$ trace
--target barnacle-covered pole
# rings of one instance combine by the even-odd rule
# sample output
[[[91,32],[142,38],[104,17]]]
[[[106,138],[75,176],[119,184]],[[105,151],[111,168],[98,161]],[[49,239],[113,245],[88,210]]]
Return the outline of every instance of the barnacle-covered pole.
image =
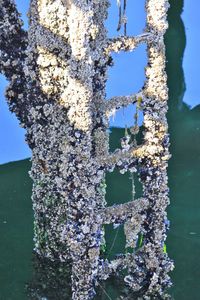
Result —
[[[140,176],[143,186],[143,196],[150,201],[150,206],[146,213],[145,225],[143,228],[144,235],[143,248],[140,255],[143,257],[143,264],[146,275],[146,295],[153,295],[156,299],[160,297],[164,297],[164,290],[172,284],[167,273],[173,269],[173,264],[168,257],[164,247],[164,243],[169,225],[166,212],[166,208],[169,203],[168,195],[167,162],[170,157],[169,150],[169,141],[167,120],[166,115],[168,106],[167,105],[168,96],[167,79],[165,68],[165,54],[164,35],[168,26],[167,19],[167,11],[169,7],[168,0],[146,0],[147,21],[146,30],[155,37],[147,42],[148,65],[146,69],[146,80],[144,90],[145,97],[143,105],[144,119],[144,142],[149,150],[149,154],[139,160],[139,168]]]
[[[19,15],[12,0],[0,0],[0,59],[0,71],[4,73],[10,81],[7,96],[11,110],[15,112],[27,132],[26,139],[32,151],[32,168],[30,174],[33,180],[34,237],[35,249],[39,256],[48,258],[53,261],[72,261],[72,300],[92,300],[95,294],[94,288],[99,279],[106,279],[120,269],[126,268],[128,272],[125,281],[133,292],[141,292],[148,300],[151,295],[157,298],[164,295],[163,289],[171,285],[167,273],[173,267],[163,249],[168,223],[165,210],[168,203],[168,194],[166,169],[169,156],[166,113],[167,109],[167,87],[165,69],[165,51],[163,38],[167,25],[166,17],[168,6],[168,0],[146,0],[147,21],[146,32],[136,37],[118,37],[111,39],[107,38],[104,22],[107,16],[108,0],[31,0],[30,5],[28,34],[23,30]],[[105,101],[105,85],[107,78],[106,69],[111,63],[111,52],[131,51],[138,45],[145,42],[148,44],[148,54],[149,62],[146,72],[147,80],[143,89],[136,94],[125,96],[118,96]],[[127,134],[122,141],[122,148],[109,153],[108,139],[109,117],[115,110],[133,103],[141,104],[144,111],[144,122],[145,132],[143,145],[137,145]],[[104,183],[106,171],[111,171],[116,167],[123,173],[127,171],[135,172],[138,167],[144,190],[144,197],[115,207],[106,207]],[[100,246],[103,239],[102,224],[125,223],[124,229],[127,241],[126,246],[133,248],[133,252],[111,262],[100,258]],[[135,252],[139,234],[144,237],[139,249]]]
[[[99,251],[103,233],[101,227],[101,221],[96,211],[104,206],[104,194],[100,188],[106,174],[96,159],[97,154],[105,155],[108,144],[104,115],[101,110],[102,104],[105,98],[105,86],[106,66],[109,60],[108,56],[102,55],[105,42],[106,31],[103,24],[106,14],[108,1],[48,1],[32,0],[30,8],[29,46],[27,50],[26,68],[29,79],[29,95],[35,100],[30,115],[31,124],[27,135],[29,143],[33,144],[33,151],[31,176],[34,182],[33,191],[33,198],[35,233],[35,250],[41,255],[53,260],[58,259],[62,261],[71,260],[72,264],[72,299],[92,299],[94,294],[94,284],[96,280],[98,269]]]
[[[23,69],[23,65],[25,58],[25,52],[27,45],[27,34],[22,28],[23,23],[20,18],[20,15],[17,10],[14,1],[10,0],[0,0],[0,71],[9,81],[9,87],[7,88],[6,95],[8,102],[10,110],[15,113],[22,124],[26,122],[27,118],[28,106],[26,92],[24,88],[25,84],[25,77]]]

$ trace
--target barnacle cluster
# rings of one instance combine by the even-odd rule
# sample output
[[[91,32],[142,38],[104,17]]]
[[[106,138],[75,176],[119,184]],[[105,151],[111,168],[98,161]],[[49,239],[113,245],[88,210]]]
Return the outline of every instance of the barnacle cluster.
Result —
[[[25,57],[24,52],[27,46],[27,34],[22,28],[23,23],[19,17],[14,1],[2,0],[0,2],[0,72],[4,74],[9,81],[9,86],[7,87],[6,94],[10,110],[15,113],[20,120],[22,125],[23,125],[26,119],[26,114],[28,105],[27,103],[26,92],[24,88],[25,84],[25,78],[23,70],[23,64]]]
[[[167,109],[167,84],[165,70],[165,50],[163,36],[167,28],[166,16],[168,7],[168,0],[146,0],[147,21],[145,32],[137,37],[119,37],[109,40],[104,24],[109,4],[108,0],[87,1],[83,0],[31,0],[29,15],[29,29],[27,34],[23,29],[15,4],[12,0],[0,0],[0,70],[11,81],[6,93],[11,110],[15,112],[21,123],[27,129],[26,138],[32,152],[32,168],[30,174],[33,180],[34,237],[35,249],[39,256],[55,261],[65,262],[70,260],[72,264],[72,300],[93,300],[98,279],[106,279],[112,274],[116,274],[118,270],[126,268],[128,273],[124,280],[133,292],[143,292],[143,299],[151,299],[151,294],[155,297],[164,297],[166,288],[171,284],[167,274],[172,268],[172,263],[163,249],[168,223],[165,209],[169,203],[166,170],[169,157],[166,113]],[[107,69],[111,64],[111,52],[131,51],[141,42],[147,43],[149,61],[146,70],[146,82],[144,88],[135,95],[113,97],[105,101],[105,86],[107,78]],[[107,207],[105,200],[105,171],[112,171],[116,166],[121,173],[138,171],[143,187],[144,197],[117,206]],[[144,111],[144,143],[139,145],[130,137],[136,135],[139,129],[137,121],[121,141],[121,149],[116,149],[113,153],[109,153],[109,118],[116,109],[135,103]],[[131,247],[134,251],[120,256],[111,262],[100,257],[100,248],[104,238],[103,224],[123,224],[126,237],[126,247]],[[143,240],[136,252],[138,239],[142,234]]]

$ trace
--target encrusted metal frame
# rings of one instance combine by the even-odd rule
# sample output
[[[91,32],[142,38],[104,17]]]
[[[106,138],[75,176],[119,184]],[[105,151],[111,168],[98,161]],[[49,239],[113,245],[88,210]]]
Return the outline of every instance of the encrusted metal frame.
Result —
[[[164,243],[169,224],[166,214],[166,208],[169,203],[167,179],[167,163],[170,156],[168,148],[169,144],[168,129],[166,116],[168,95],[167,80],[165,69],[165,54],[164,35],[167,28],[167,12],[169,5],[168,0],[146,0],[147,21],[144,31],[141,35],[134,37],[121,36],[108,40],[104,22],[107,16],[108,0],[31,0],[29,15],[29,31],[25,32],[14,2],[10,0],[0,0],[0,71],[11,81],[6,93],[10,109],[16,114],[27,133],[26,137],[28,144],[32,150],[32,169],[30,173],[33,180],[33,195],[35,252],[52,260],[72,260],[72,300],[91,300],[95,294],[94,289],[99,280],[105,280],[120,269],[127,268],[128,274],[124,280],[133,292],[143,292],[143,299],[159,299],[168,297],[165,292],[171,283],[168,273],[174,267],[164,248]],[[117,96],[105,102],[105,86],[107,79],[107,67],[112,65],[111,52],[132,51],[141,43],[147,43],[148,64],[146,68],[146,81],[144,87],[136,94],[125,96]],[[109,153],[109,118],[113,111],[138,102],[144,113],[144,140],[142,145],[137,145],[126,136],[123,141],[122,148]],[[105,172],[112,171],[115,167],[122,171],[138,171],[143,187],[143,198],[119,205],[110,207],[105,206]],[[128,247],[135,249],[139,233],[143,238],[142,245],[136,252],[125,254],[113,261],[103,260],[100,256],[100,246],[104,239],[102,224],[124,223]]]

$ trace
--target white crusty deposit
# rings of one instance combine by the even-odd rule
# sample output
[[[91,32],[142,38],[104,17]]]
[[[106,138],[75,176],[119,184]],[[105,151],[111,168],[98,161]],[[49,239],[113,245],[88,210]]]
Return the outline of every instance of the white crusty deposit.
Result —
[[[169,140],[166,116],[168,92],[165,69],[165,49],[163,37],[168,25],[166,18],[169,4],[167,0],[146,0],[147,21],[144,32],[136,37],[128,37],[124,36],[108,39],[104,23],[107,16],[109,0],[31,0],[29,14],[29,31],[25,32],[14,2],[10,0],[0,0],[0,71],[11,81],[6,93],[10,108],[16,114],[26,131],[27,142],[32,150],[32,167],[30,175],[33,180],[33,190],[32,197],[34,213],[34,231],[35,251],[41,256],[51,260],[68,261],[72,262],[72,300],[86,300],[93,299],[98,281],[106,279],[121,269],[127,269],[128,273],[124,280],[131,292],[135,293],[144,299],[166,299],[165,291],[171,284],[168,273],[174,266],[163,249],[169,223],[166,214],[166,208],[169,203],[166,170],[169,157]],[[108,67],[112,65],[111,52],[131,51],[141,43],[147,43],[148,63],[146,70],[146,82],[143,89],[136,94],[125,96],[117,96],[106,101],[105,88]],[[135,103],[144,111],[144,144],[136,145],[135,135],[139,131],[136,123],[121,141],[121,148],[110,154],[108,132],[110,115],[117,109]],[[117,167],[121,173],[138,171],[140,180],[143,186],[143,197],[118,206],[107,207],[105,200],[105,171],[112,171]],[[112,261],[104,260],[100,254],[100,248],[104,240],[103,224],[123,224],[126,238],[126,247],[131,247],[133,252]],[[136,250],[140,236],[140,247]]]

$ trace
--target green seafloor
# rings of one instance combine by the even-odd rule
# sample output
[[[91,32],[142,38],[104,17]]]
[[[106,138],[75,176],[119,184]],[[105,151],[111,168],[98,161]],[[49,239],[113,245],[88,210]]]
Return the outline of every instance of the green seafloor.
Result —
[[[200,185],[200,105],[192,109],[182,102],[185,90],[184,74],[182,67],[182,62],[186,41],[184,25],[180,17],[183,5],[183,0],[171,1],[171,6],[168,17],[169,21],[169,28],[165,37],[166,44],[167,66],[169,93],[169,107],[168,118],[171,143],[170,151],[172,155],[168,169],[171,204],[168,209],[168,215],[171,225],[167,240],[167,251],[175,263],[175,269],[171,274],[174,285],[170,292],[174,300],[200,300],[200,201],[199,197]],[[48,264],[34,265],[38,268],[34,270],[32,253],[33,245],[33,217],[31,199],[31,181],[28,174],[31,165],[29,159],[21,161],[0,165],[0,287],[0,300],[24,300],[28,299],[55,300],[68,300],[71,296],[63,298],[60,296],[67,293],[68,275],[67,271],[61,277],[60,281],[56,281],[63,266],[55,266],[55,270],[48,271]],[[131,199],[131,182],[128,174],[121,175],[115,171],[107,176],[107,197],[108,205],[115,203],[122,203]],[[117,239],[113,244],[117,229],[107,226],[105,235],[109,237],[105,255],[112,258],[114,254],[124,251],[125,240],[122,229],[119,229]],[[107,294],[101,290],[98,295],[97,300],[117,299],[120,293],[120,287],[111,280],[103,286]],[[111,149],[115,148],[119,142],[119,138],[124,135],[124,129],[113,128],[111,135]],[[27,283],[29,287],[29,291],[33,296],[28,295],[25,289]],[[137,184],[137,194],[141,193],[139,184]]]

